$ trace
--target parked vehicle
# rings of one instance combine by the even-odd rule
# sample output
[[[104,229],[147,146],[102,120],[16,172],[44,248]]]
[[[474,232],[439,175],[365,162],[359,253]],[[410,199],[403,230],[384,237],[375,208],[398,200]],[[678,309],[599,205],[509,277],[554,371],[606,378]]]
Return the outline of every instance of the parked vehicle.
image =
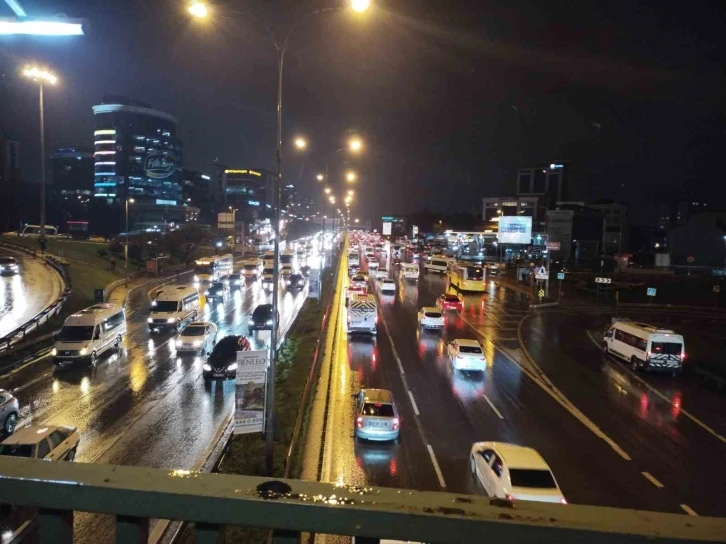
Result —
[[[69,316],[65,321],[50,352],[56,365],[82,360],[89,361],[92,365],[96,364],[99,357],[109,349],[120,349],[122,339],[126,332],[126,322],[124,308],[118,304],[108,303],[99,303]]]

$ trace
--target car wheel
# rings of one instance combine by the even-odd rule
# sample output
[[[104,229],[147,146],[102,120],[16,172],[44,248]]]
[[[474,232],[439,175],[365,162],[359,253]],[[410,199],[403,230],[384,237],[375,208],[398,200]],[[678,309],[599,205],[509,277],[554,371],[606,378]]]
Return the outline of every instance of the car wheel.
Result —
[[[5,420],[3,429],[6,434],[12,434],[16,428],[17,422],[17,414],[13,413],[10,413]]]
[[[477,478],[476,471],[476,462],[473,456],[471,456],[470,459],[470,466],[472,475],[476,481]]]
[[[632,372],[637,372],[639,369],[638,359],[634,356],[632,357],[631,358],[631,369],[634,371]]]
[[[607,343],[603,343],[602,348],[603,353],[608,356],[609,352]]]
[[[73,448],[73,449],[69,451],[66,457],[66,460],[70,462],[74,461],[75,460],[76,452],[76,448]]]

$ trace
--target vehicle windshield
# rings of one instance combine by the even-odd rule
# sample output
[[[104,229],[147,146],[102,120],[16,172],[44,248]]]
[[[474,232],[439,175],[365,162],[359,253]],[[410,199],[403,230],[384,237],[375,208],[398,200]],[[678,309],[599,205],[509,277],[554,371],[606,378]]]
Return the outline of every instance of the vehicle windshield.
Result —
[[[479,267],[467,267],[467,278],[473,280],[482,280],[484,276],[483,268]]]
[[[450,302],[459,302],[459,300],[457,296],[453,295],[449,295],[445,296],[445,301]]]
[[[92,339],[94,327],[92,326],[65,326],[60,330],[57,340],[62,341],[69,342],[90,340]]]
[[[211,274],[212,272],[212,266],[208,264],[199,264],[195,265],[195,272],[198,274]]]
[[[214,291],[222,290],[223,288],[223,284],[220,282],[215,282],[210,285],[209,290]]]
[[[439,312],[425,312],[425,316],[427,317],[434,318],[441,318],[442,316],[443,315]]]
[[[228,341],[222,341],[218,343],[215,347],[211,356],[214,359],[233,360],[236,358],[236,354],[239,349],[238,341],[235,339],[231,339]]]
[[[201,325],[190,326],[186,327],[182,333],[182,336],[199,336],[204,335],[205,327]]]
[[[556,489],[556,484],[549,470],[533,469],[514,469],[510,468],[509,470],[512,486],[517,487],[545,489]]]
[[[244,267],[245,270],[253,270],[257,269],[257,265],[253,264],[245,264]]]
[[[15,264],[15,259],[11,257],[0,257],[0,265],[13,264]]]
[[[471,346],[461,345],[459,348],[461,353],[466,353],[481,354],[482,352],[481,348],[475,346]]]
[[[363,415],[369,416],[390,417],[394,417],[394,411],[392,405],[388,404],[366,403],[363,408]]]
[[[293,260],[293,255],[282,255],[280,258],[280,262],[283,264],[291,264]]]
[[[34,445],[0,445],[0,455],[9,456],[30,458],[34,458]]]
[[[296,274],[294,274],[289,278],[293,281],[302,281],[303,279],[302,275]]]
[[[681,355],[684,346],[680,343],[670,342],[652,342],[651,352],[654,354]]]
[[[176,312],[178,308],[178,301],[156,301],[154,308],[153,306],[153,311],[158,312]]]
[[[272,275],[274,272],[275,271],[271,268],[265,268],[262,273],[268,275],[266,274]]]

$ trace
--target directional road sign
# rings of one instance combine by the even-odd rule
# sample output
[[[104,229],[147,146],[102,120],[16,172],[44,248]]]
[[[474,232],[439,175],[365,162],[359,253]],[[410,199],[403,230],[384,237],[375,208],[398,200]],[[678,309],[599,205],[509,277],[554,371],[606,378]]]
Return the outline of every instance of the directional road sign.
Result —
[[[612,281],[611,278],[597,277],[596,278],[596,283],[609,284],[611,284]]]
[[[565,273],[563,272],[558,272],[557,277],[558,280],[564,280],[565,278]]]
[[[542,289],[540,289],[538,293],[538,295],[540,299],[544,297],[545,295],[545,291]]]
[[[655,297],[656,295],[656,288],[647,288],[647,296],[651,297]]]

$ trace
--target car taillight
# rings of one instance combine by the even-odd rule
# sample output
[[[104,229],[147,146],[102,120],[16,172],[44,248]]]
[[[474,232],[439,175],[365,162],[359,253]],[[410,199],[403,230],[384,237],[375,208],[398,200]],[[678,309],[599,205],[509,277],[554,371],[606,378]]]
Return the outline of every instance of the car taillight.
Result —
[[[682,352],[681,356],[682,360],[685,360],[686,358],[686,352]]]
[[[357,417],[356,422],[357,428],[362,428],[363,426],[363,417],[359,417],[361,416]]]
[[[394,418],[393,421],[393,430],[398,430],[400,423],[398,418]]]

